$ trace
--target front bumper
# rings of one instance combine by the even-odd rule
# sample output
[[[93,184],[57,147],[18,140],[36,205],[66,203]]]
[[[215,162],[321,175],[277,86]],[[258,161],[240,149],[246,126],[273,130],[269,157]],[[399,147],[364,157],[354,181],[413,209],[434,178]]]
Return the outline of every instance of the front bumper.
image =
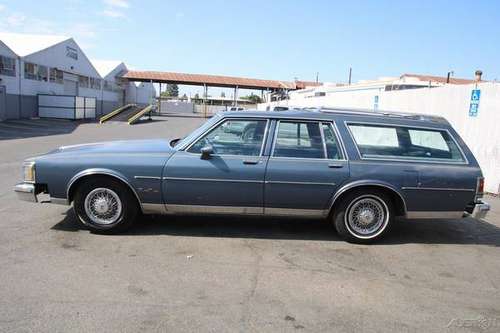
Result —
[[[14,188],[14,190],[20,200],[31,202],[38,202],[36,194],[36,189],[34,184],[28,183],[18,183]]]
[[[471,213],[472,217],[473,217],[477,219],[484,219],[490,210],[490,206],[489,204],[485,202],[480,201],[476,203],[475,204],[472,214]]]

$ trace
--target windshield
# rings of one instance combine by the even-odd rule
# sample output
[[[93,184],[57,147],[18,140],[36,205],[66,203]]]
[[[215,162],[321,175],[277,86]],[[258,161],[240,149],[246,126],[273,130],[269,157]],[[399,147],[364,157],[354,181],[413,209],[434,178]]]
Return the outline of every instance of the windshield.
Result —
[[[204,123],[199,127],[190,133],[190,134],[178,141],[174,142],[174,145],[176,148],[183,147],[189,142],[190,142],[196,138],[202,133],[219,121],[222,117],[218,114],[214,115],[214,116]]]

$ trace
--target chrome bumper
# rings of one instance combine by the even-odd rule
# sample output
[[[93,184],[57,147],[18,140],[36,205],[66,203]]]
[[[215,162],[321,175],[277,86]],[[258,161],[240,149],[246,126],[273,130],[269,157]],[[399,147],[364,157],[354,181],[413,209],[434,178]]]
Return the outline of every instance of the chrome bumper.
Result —
[[[38,202],[35,190],[35,186],[34,184],[26,183],[18,183],[14,188],[14,190],[20,200],[31,202]]]
[[[472,218],[473,217],[477,219],[484,219],[489,211],[490,211],[490,206],[488,203],[482,202],[477,202],[474,207],[472,214]]]

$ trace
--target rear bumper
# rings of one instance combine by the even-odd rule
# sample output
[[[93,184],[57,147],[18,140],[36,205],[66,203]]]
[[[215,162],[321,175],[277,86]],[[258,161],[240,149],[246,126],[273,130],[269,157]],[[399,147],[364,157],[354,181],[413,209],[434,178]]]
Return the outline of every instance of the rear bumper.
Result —
[[[490,210],[490,206],[489,204],[485,202],[480,201],[475,204],[475,205],[471,215],[475,218],[478,219],[484,219],[487,215]]]
[[[14,187],[14,191],[16,192],[18,199],[25,201],[32,202],[38,202],[36,194],[36,189],[34,184],[28,183],[19,183]]]

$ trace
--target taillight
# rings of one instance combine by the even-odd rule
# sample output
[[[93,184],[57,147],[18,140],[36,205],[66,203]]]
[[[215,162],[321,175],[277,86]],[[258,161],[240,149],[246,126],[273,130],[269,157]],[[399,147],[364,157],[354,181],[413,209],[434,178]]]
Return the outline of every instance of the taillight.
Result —
[[[483,197],[484,189],[484,177],[479,177],[477,178],[476,195],[476,199],[481,198]]]

